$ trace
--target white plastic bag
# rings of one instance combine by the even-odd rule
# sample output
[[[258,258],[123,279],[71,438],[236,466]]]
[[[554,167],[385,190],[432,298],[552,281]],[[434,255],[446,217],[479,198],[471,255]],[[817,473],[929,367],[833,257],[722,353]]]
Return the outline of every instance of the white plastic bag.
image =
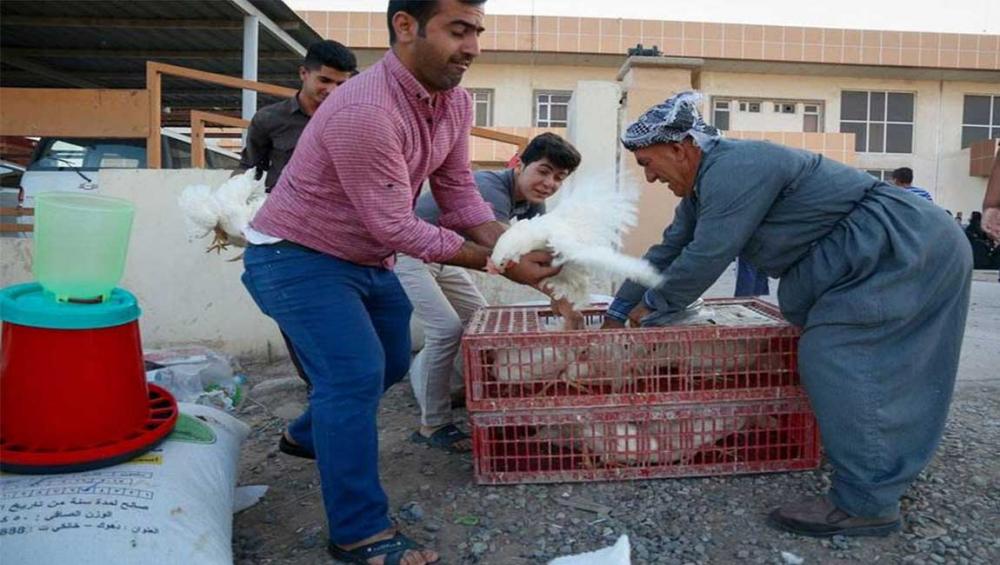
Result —
[[[239,402],[242,396],[242,377],[234,374],[229,357],[225,355],[201,346],[185,347],[145,351],[144,358],[148,367],[155,367],[146,371],[146,381],[166,388],[180,402],[190,402],[220,408],[231,411]]]
[[[613,546],[591,552],[567,556],[560,557],[550,561],[548,565],[630,565],[631,561],[630,556],[630,543],[627,535],[621,535]]]
[[[94,471],[53,475],[0,475],[0,563],[7,565],[120,565],[231,565],[232,510],[240,447],[250,430],[247,425],[217,409],[183,403],[177,427],[162,445],[130,462]]]

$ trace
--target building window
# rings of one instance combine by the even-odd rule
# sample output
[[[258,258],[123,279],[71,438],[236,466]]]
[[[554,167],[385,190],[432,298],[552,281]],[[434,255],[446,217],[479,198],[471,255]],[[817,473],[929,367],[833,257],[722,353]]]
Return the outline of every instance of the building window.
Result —
[[[891,176],[893,169],[865,169],[864,171],[878,180],[887,182],[891,182]]]
[[[815,104],[804,104],[803,121],[803,132],[820,132],[820,106]]]
[[[713,126],[720,130],[729,130],[730,118],[730,101],[727,100],[723,101],[717,101],[714,103]]]
[[[493,124],[493,99],[494,91],[491,89],[468,89],[472,99],[475,119],[474,125],[480,127],[491,127]]]
[[[1000,95],[965,95],[964,100],[961,143],[963,149],[969,147],[973,142],[986,139],[1000,138]]]
[[[536,127],[567,127],[568,113],[568,108],[572,93],[571,91],[539,91],[535,93],[535,117],[534,122]]]
[[[721,96],[712,98],[712,124],[719,129],[733,131],[750,130],[821,132],[823,128],[823,118],[824,106],[823,101],[798,99],[779,99],[745,98]],[[801,113],[803,117],[800,122],[797,116]],[[748,116],[752,114],[764,114],[757,116]]]
[[[845,133],[854,133],[856,137],[855,151],[866,153],[912,153],[914,96],[910,93],[850,91],[843,91],[841,99],[841,115],[840,132]]]

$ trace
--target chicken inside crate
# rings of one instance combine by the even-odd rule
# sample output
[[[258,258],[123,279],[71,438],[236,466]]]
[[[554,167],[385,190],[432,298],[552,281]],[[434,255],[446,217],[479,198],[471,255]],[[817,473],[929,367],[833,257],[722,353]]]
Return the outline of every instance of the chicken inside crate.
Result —
[[[694,324],[657,328],[634,328],[600,331],[604,308],[585,309],[586,326],[585,330],[563,331],[559,317],[545,307],[501,307],[481,310],[471,323],[463,342],[469,408],[473,410],[570,406],[640,404],[694,400],[775,398],[801,395],[796,358],[798,331],[782,319],[774,306],[755,299],[706,300],[706,313]]]
[[[696,405],[585,409],[472,414],[475,474],[480,484],[614,480],[685,476],[710,476],[814,469],[819,465],[820,448],[817,424],[805,398],[772,401],[722,402]]]

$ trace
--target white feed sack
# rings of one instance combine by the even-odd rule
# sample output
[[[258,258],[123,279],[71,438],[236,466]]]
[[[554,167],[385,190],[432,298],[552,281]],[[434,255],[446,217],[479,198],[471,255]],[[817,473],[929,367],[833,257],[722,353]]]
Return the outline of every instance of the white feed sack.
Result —
[[[231,548],[233,502],[240,448],[250,428],[227,413],[205,406],[181,404],[181,414],[174,432],[161,446],[130,462],[93,471],[53,475],[0,475],[0,563],[7,565],[105,565],[109,564],[162,565],[229,565],[233,562]]]

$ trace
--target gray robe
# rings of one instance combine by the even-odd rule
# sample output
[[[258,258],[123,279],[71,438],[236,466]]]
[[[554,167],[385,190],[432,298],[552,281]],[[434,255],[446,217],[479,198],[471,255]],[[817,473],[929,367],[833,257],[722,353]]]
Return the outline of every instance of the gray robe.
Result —
[[[702,157],[693,194],[683,199],[660,244],[653,246],[645,256],[666,275],[663,284],[651,290],[626,282],[616,297],[626,302],[644,301],[656,311],[645,320],[654,324],[698,298],[739,254],[769,276],[781,279],[777,296],[786,319],[803,329],[799,347],[799,365],[805,387],[818,417],[825,449],[835,470],[831,498],[848,513],[866,516],[889,515],[897,509],[899,497],[928,462],[940,438],[954,386],[969,300],[972,260],[964,234],[944,210],[918,196],[878,181],[865,173],[818,155],[765,142],[722,139]]]

